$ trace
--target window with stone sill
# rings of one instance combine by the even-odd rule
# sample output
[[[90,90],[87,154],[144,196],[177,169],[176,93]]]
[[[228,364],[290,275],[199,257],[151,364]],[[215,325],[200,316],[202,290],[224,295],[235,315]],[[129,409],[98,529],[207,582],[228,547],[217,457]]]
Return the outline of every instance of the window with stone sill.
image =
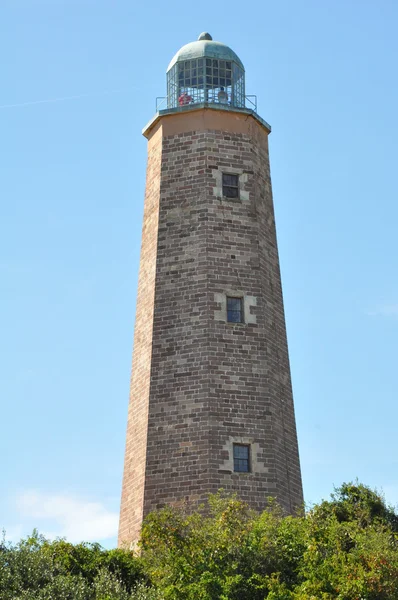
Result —
[[[234,174],[222,173],[222,191],[223,197],[230,199],[239,199],[239,175]]]
[[[244,472],[248,473],[251,472],[250,457],[250,444],[233,444],[233,452],[234,472]]]

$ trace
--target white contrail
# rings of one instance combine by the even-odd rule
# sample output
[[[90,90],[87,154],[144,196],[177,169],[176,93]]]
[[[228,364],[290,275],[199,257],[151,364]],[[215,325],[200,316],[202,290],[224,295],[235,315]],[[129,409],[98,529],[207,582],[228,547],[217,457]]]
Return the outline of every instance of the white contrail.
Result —
[[[124,90],[109,90],[111,91],[106,91],[94,93],[81,94],[72,96],[61,97],[57,98],[41,100],[31,101],[19,103],[0,105],[0,109],[19,107],[29,106],[33,105],[51,103],[63,101],[79,99],[89,97],[95,97],[109,94],[122,92]]]

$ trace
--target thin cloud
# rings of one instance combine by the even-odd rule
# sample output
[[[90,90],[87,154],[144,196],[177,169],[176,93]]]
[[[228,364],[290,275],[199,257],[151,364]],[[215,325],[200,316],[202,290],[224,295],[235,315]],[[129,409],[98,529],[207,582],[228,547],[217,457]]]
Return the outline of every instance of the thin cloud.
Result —
[[[35,527],[48,538],[64,537],[69,541],[74,543],[84,541],[96,541],[109,539],[117,536],[118,522],[118,513],[107,509],[104,505],[98,502],[91,502],[66,494],[47,494],[34,490],[28,490],[18,495],[16,504],[21,518],[31,524],[31,530]]]
[[[117,89],[115,90],[111,90],[99,92],[83,94],[47,99],[31,101],[24,102],[20,103],[8,104],[0,105],[0,109],[13,108],[23,107],[36,105],[53,103],[71,100],[75,100],[85,98],[102,96],[121,92],[124,90]]]
[[[398,304],[391,304],[387,305],[383,305],[365,313],[369,316],[377,316],[392,317],[397,318],[398,316]]]

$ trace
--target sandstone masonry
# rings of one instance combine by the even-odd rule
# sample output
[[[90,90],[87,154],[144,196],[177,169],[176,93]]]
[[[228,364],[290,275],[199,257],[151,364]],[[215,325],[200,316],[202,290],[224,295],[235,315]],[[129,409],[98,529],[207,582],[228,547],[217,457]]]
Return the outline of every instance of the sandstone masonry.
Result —
[[[292,513],[303,501],[272,196],[268,150],[268,131],[255,117],[238,112],[201,109],[160,116],[146,132],[148,139],[148,168],[134,343],[134,349],[119,537],[119,545],[128,544],[137,540],[143,517],[150,511],[165,505],[188,501],[196,504],[220,488],[235,492],[255,509],[264,509],[269,496],[275,496],[287,512]],[[250,444],[251,473],[233,472],[233,443]],[[226,300],[228,296],[242,297],[245,323],[227,323]],[[239,199],[226,199],[222,192],[222,173],[239,174]]]

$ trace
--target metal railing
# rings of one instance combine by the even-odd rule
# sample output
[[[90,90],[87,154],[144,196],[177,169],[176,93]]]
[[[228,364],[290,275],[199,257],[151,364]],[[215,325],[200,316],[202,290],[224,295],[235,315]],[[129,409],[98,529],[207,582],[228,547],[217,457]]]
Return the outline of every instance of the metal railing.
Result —
[[[167,97],[156,97],[156,111],[157,113],[160,109],[161,110],[167,109]]]
[[[255,111],[253,112],[257,112],[257,95],[245,95],[245,107],[250,109]],[[159,112],[160,110],[164,110],[168,108],[167,103],[167,97],[156,97],[156,112]],[[224,108],[229,106],[234,107],[227,103],[222,105]],[[209,102],[212,104],[219,104],[219,102]],[[196,104],[194,102],[189,105]]]
[[[249,108],[257,112],[257,96],[255,95],[246,95],[245,97],[246,103],[245,103],[247,108]]]

